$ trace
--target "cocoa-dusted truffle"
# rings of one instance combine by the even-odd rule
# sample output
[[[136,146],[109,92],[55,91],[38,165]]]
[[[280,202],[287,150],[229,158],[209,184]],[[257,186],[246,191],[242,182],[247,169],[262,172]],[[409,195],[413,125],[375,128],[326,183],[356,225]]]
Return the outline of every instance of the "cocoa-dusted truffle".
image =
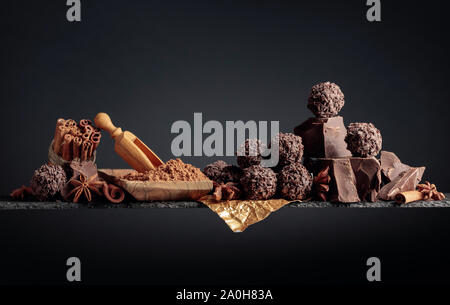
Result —
[[[269,168],[266,168],[259,165],[253,165],[243,170],[243,175],[240,181],[242,187],[246,195],[246,199],[257,200],[261,200],[268,199],[274,196],[276,192],[277,188],[277,177],[274,171]]]
[[[323,118],[327,118],[332,117],[337,115],[344,105],[344,95],[341,90],[339,86],[334,83],[328,82],[324,82],[315,85],[312,87],[311,92],[308,98],[308,103],[307,107],[313,112],[316,117]]]
[[[312,186],[313,179],[311,175],[307,169],[303,165],[299,163],[295,163],[286,166],[282,169],[278,175],[278,183],[280,191],[281,196],[286,199],[291,200],[301,200],[305,198],[310,193]]]
[[[380,131],[371,123],[351,123],[347,128],[347,135],[345,139],[347,146],[348,150],[356,157],[362,157],[377,156],[382,147],[382,137]]]
[[[219,183],[235,182],[239,182],[242,175],[242,169],[234,165],[228,165],[225,161],[219,160],[206,166],[203,170],[204,174],[210,179]]]
[[[52,164],[45,164],[35,171],[33,176],[31,180],[30,186],[33,191],[33,194],[41,201],[47,200],[55,195],[62,190],[67,180],[66,174],[64,170],[61,166]]]
[[[277,168],[280,169],[285,166],[294,163],[301,162],[303,155],[304,146],[303,146],[301,137],[290,133],[280,133],[272,139],[272,143],[276,143],[277,140],[279,144],[279,160]]]
[[[247,139],[239,148],[236,153],[237,155],[237,161],[238,165],[242,168],[246,168],[251,166],[260,164],[262,159],[261,154],[266,148],[264,144],[258,139]]]

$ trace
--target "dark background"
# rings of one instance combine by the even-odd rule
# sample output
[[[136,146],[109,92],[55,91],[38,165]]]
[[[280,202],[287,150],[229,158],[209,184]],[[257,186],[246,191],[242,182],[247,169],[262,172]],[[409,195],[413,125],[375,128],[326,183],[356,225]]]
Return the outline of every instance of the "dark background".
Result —
[[[448,152],[449,144],[447,135],[450,92],[448,88],[449,49],[445,43],[449,35],[446,9],[441,1],[382,1],[382,22],[367,22],[365,0],[341,1],[145,1],[82,1],[82,22],[69,23],[66,19],[66,1],[2,1],[1,17],[2,47],[1,89],[3,144],[0,157],[1,179],[0,194],[8,194],[13,188],[29,181],[34,170],[47,160],[47,150],[54,133],[56,118],[92,119],[99,110],[109,113],[116,124],[135,133],[164,160],[172,158],[170,144],[175,135],[171,134],[170,127],[175,120],[186,120],[193,123],[193,112],[202,112],[205,120],[279,120],[281,131],[292,131],[295,126],[311,116],[306,104],[311,85],[329,80],[340,85],[346,96],[346,103],[342,111],[346,124],[357,121],[372,122],[382,131],[384,149],[395,152],[407,164],[428,167],[424,175],[445,191],[449,190]],[[123,167],[127,166],[113,151],[113,141],[105,134],[98,152],[98,167]],[[216,159],[203,157],[182,158],[200,167]]]
[[[384,149],[395,152],[406,164],[427,166],[425,175],[445,191],[449,191],[450,174],[448,170],[448,117],[450,92],[447,87],[449,62],[447,10],[442,1],[382,1],[382,23],[369,23],[366,19],[366,0],[342,1],[82,1],[82,22],[67,23],[65,1],[11,1],[1,3],[1,89],[3,143],[0,158],[1,177],[0,194],[8,194],[11,189],[29,181],[34,170],[45,162],[57,118],[93,118],[98,111],[108,112],[116,124],[136,134],[165,160],[170,160],[171,124],[177,120],[193,121],[193,112],[202,112],[205,120],[280,120],[281,131],[289,131],[310,116],[305,104],[311,85],[329,80],[340,85],[346,96],[346,104],[342,111],[346,124],[356,121],[373,122],[382,132]],[[275,285],[365,283],[365,260],[372,255],[382,259],[382,279],[386,284],[448,283],[448,211],[443,209],[383,209],[379,210],[333,209],[283,209],[241,234],[232,234],[222,221],[206,209],[188,210],[106,210],[2,212],[0,222],[0,283],[65,283],[65,259],[79,255],[83,264],[83,282],[93,284],[104,283],[206,285]],[[123,167],[127,165],[113,152],[113,142],[105,134],[98,152],[98,167]],[[201,167],[215,158],[193,157],[182,159]]]

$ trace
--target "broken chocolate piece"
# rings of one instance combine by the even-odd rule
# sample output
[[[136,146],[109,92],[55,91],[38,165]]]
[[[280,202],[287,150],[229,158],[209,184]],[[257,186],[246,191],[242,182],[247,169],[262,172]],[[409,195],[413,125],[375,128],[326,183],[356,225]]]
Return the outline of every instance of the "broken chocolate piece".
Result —
[[[395,196],[401,192],[412,191],[416,189],[417,184],[421,181],[425,167],[420,167],[418,168],[412,168],[402,173],[396,177],[389,183],[382,187],[378,195],[378,198],[384,200],[395,200]]]
[[[381,165],[381,170],[383,174],[387,181],[388,182],[392,181],[393,180],[401,174],[410,169],[411,169],[411,167],[407,165],[402,163],[398,157],[392,152],[385,151],[381,151],[380,161]]]
[[[364,201],[375,202],[377,198],[378,193],[380,190],[381,181],[381,177],[380,162],[376,158],[372,157],[365,158],[359,157],[351,157],[350,160],[352,167],[356,180],[356,185],[360,199]]]
[[[347,149],[347,145],[344,139],[345,139],[347,132],[343,122],[343,118],[340,116],[329,118],[310,118],[294,129],[294,133],[302,138],[302,140],[304,147],[304,158],[331,158],[348,157],[352,155]]]
[[[329,174],[331,179],[330,184],[330,189],[328,195],[329,200],[333,202],[342,202],[346,203],[355,202],[359,202],[360,200],[357,189],[357,183],[350,160],[349,158],[318,158],[314,159],[311,159],[307,166],[308,166],[310,171],[311,171],[316,175],[322,170],[328,166],[330,169]]]

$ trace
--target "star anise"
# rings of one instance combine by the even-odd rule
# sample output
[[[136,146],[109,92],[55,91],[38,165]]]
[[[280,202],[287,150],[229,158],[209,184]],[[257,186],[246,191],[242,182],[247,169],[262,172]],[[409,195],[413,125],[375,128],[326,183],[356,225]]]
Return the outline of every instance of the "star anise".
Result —
[[[10,195],[13,199],[18,200],[24,200],[25,198],[33,196],[33,192],[31,188],[24,185],[21,187],[12,191]]]
[[[240,198],[240,197],[242,193],[239,187],[239,183],[230,182],[218,184],[217,182],[213,182],[214,189],[213,194],[213,196],[215,201],[228,200],[234,200]]]
[[[68,193],[66,197],[69,198],[73,195],[73,203],[77,203],[83,194],[85,198],[90,203],[92,199],[92,192],[93,192],[99,195],[103,195],[102,194],[99,189],[103,186],[104,182],[97,180],[97,175],[93,175],[88,178],[84,175],[80,174],[78,178],[73,178],[69,180],[69,184],[71,184],[74,188]]]
[[[442,192],[438,192],[437,188],[436,188],[435,184],[431,184],[431,183],[427,181],[423,184],[418,184],[417,186],[417,190],[421,192],[424,196],[424,200],[430,200],[428,201],[435,200],[442,200],[446,197],[445,196]]]
[[[320,171],[313,179],[313,187],[315,196],[322,201],[326,201],[327,199],[327,194],[329,191],[329,184],[331,179],[329,175],[329,168],[327,165],[327,167]]]

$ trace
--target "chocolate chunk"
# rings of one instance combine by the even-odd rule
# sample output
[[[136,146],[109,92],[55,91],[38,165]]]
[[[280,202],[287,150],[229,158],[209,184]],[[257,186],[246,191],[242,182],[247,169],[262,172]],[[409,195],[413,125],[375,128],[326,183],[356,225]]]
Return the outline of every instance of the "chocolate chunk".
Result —
[[[331,179],[330,184],[330,190],[328,194],[329,200],[335,202],[342,202],[347,203],[360,201],[357,188],[357,181],[349,158],[319,158],[315,159],[311,159],[306,166],[316,175],[323,169],[329,166],[330,169],[329,174]]]
[[[381,165],[381,170],[383,174],[387,181],[388,182],[392,181],[393,180],[397,177],[404,172],[409,170],[411,167],[407,165],[402,163],[398,157],[392,152],[385,151],[381,151],[380,161]]]
[[[372,157],[365,158],[357,157],[351,157],[350,160],[352,167],[356,180],[356,185],[360,199],[364,201],[375,202],[377,198],[378,192],[380,191],[381,179],[381,173],[380,162],[376,158]]]
[[[415,190],[417,185],[421,180],[425,167],[419,167],[417,168],[410,168],[409,170],[405,171],[396,177],[389,183],[382,187],[378,195],[378,198],[384,200],[395,200],[396,195],[402,192]]]
[[[343,122],[343,118],[340,116],[329,118],[311,118],[295,128],[294,133],[302,138],[302,140],[304,147],[304,158],[331,158],[348,157],[352,155],[347,149],[347,145],[344,139],[345,139],[347,132]]]

